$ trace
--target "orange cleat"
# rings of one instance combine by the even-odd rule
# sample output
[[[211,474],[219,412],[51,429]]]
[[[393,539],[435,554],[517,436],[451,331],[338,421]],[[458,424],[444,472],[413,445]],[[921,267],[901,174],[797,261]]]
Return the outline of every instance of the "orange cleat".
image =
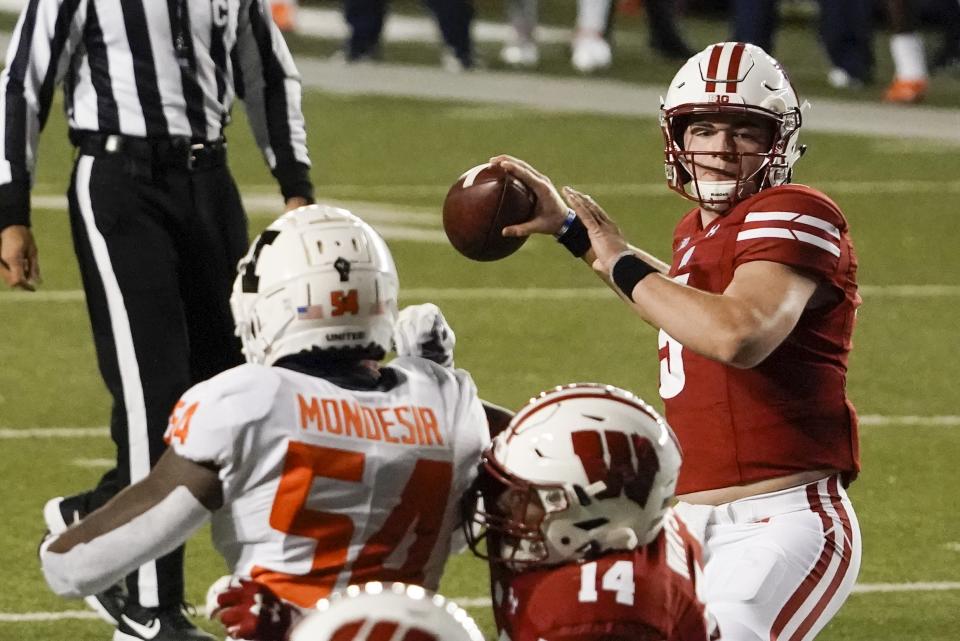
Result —
[[[904,80],[895,78],[886,91],[884,98],[884,102],[897,103],[919,103],[924,99],[928,86],[928,82],[926,79],[910,80]]]
[[[276,2],[271,4],[271,13],[274,22],[281,31],[287,33],[295,31],[295,7],[291,4],[284,2]]]

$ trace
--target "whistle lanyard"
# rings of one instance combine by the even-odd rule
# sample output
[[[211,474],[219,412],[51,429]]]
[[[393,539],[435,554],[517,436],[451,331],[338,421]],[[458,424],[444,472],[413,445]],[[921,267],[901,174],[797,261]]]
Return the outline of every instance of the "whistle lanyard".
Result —
[[[189,9],[189,0],[167,0],[171,19],[171,29],[176,57],[181,68],[193,68],[195,64]]]

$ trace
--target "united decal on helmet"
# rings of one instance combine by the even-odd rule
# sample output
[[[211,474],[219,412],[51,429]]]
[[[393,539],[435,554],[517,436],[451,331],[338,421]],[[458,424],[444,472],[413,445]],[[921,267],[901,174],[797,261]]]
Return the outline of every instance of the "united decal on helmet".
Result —
[[[804,152],[796,140],[801,124],[801,106],[796,92],[782,66],[761,48],[747,43],[724,42],[712,45],[690,58],[672,80],[661,106],[660,121],[665,143],[665,172],[669,187],[687,198],[716,209],[722,209],[751,194],[743,192],[749,182],[755,190],[791,182],[793,166]],[[751,176],[738,176],[735,180],[711,182],[698,178],[694,156],[709,153],[684,150],[684,129],[694,116],[711,114],[744,114],[769,125],[772,135],[770,148],[757,153],[741,153],[739,160],[742,166],[744,156],[756,156],[762,159],[761,167]]]

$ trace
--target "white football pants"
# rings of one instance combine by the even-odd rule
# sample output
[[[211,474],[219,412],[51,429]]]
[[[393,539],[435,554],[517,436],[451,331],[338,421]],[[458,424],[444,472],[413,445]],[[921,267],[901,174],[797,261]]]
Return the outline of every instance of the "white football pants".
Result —
[[[828,623],[845,601],[854,586],[861,562],[861,537],[856,515],[838,476],[834,475],[811,484],[747,498],[714,507],[681,503],[676,507],[681,517],[704,534],[704,581],[700,595],[718,622],[723,641],[810,641]]]

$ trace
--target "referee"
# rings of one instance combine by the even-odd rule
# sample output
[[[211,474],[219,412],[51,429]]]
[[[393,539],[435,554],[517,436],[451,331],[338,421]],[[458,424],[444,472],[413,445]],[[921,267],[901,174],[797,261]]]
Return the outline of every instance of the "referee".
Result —
[[[163,438],[169,415],[180,394],[192,385],[242,361],[228,304],[236,264],[247,248],[247,224],[237,188],[227,168],[224,132],[235,96],[243,99],[253,132],[289,209],[313,202],[299,76],[285,43],[270,17],[269,0],[28,0],[15,28],[0,86],[0,274],[9,286],[33,291],[39,280],[38,252],[30,229],[30,190],[39,134],[47,119],[55,87],[63,84],[68,127],[77,154],[68,194],[71,226],[101,373],[113,399],[111,434],[117,448],[117,463],[89,493],[48,501],[43,514],[50,530],[60,530],[106,502],[122,488],[144,477],[165,448]],[[177,641],[213,639],[192,625],[183,612],[183,547],[131,574],[125,583],[87,601],[117,628],[113,641]]]

